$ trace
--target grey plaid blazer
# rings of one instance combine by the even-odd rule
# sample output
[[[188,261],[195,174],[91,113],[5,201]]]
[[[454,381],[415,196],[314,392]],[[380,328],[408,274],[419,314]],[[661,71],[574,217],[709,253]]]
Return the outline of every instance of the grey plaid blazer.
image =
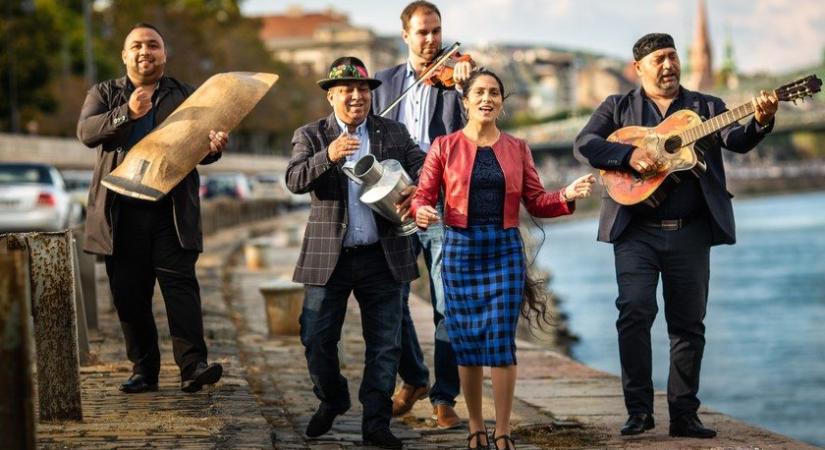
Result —
[[[296,129],[292,140],[293,152],[286,171],[286,188],[295,193],[311,193],[311,207],[309,221],[306,227],[302,248],[293,277],[295,282],[313,285],[326,285],[337,263],[347,226],[348,179],[341,169],[342,163],[331,164],[327,157],[327,146],[340,135],[341,131],[333,114]],[[370,139],[370,153],[376,156],[378,160],[393,159],[398,160],[415,181],[416,181],[426,155],[412,140],[405,126],[401,123],[370,114],[367,119],[367,128]],[[390,223],[379,215],[374,214],[382,246],[392,274],[397,281],[409,281],[419,277],[412,238],[408,236],[395,236]]]

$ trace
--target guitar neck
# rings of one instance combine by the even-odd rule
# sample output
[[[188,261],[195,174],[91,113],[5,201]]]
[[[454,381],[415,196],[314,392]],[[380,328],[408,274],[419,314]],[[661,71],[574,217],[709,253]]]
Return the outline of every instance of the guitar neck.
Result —
[[[748,102],[736,108],[714,117],[699,124],[679,134],[683,145],[687,145],[716,132],[754,113],[754,108],[752,102]]]

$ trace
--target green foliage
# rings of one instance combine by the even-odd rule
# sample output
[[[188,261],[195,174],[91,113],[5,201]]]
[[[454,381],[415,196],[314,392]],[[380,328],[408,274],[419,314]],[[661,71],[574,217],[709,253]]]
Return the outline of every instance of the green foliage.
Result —
[[[55,100],[48,94],[47,85],[52,73],[56,68],[55,60],[48,55],[60,47],[59,35],[52,33],[43,33],[39,30],[53,29],[59,25],[59,18],[54,11],[35,7],[32,2],[17,0],[4,0],[0,25],[0,68],[1,98],[6,101],[0,101],[0,130],[9,130],[11,126],[12,100],[16,97],[16,105],[21,124],[25,124],[38,111],[51,111],[55,109]]]
[[[244,120],[233,134],[234,145],[242,152],[260,152],[273,148],[289,148],[293,131],[301,125],[323,114],[326,110],[323,93],[312,81],[298,75],[287,65],[273,59],[258,37],[260,21],[241,17],[238,1],[232,0],[118,0],[101,13],[101,22],[108,28],[102,31],[111,38],[106,40],[106,53],[120,59],[123,40],[136,22],[148,22],[157,27],[163,35],[168,55],[166,74],[197,86],[215,73],[231,71],[255,71],[277,73],[281,77],[275,87]]]
[[[300,76],[291,67],[273,59],[258,37],[259,21],[242,17],[238,0],[112,0],[98,3],[92,19],[93,50],[97,79],[102,80],[123,76],[125,72],[121,58],[124,39],[135,23],[148,22],[157,27],[163,35],[168,55],[166,74],[196,86],[215,73],[231,71],[260,71],[280,74],[280,81],[233,133],[233,143],[239,151],[260,151],[270,148],[288,148],[294,128],[324,114],[328,109],[322,92],[311,77]],[[0,51],[0,132],[10,131],[9,71],[10,66],[6,51],[12,56],[21,126],[33,120],[40,123],[39,132],[52,135],[73,136],[77,117],[88,86],[85,82],[83,0],[4,0],[4,6],[0,8]],[[3,10],[6,1],[11,1],[11,16]]]

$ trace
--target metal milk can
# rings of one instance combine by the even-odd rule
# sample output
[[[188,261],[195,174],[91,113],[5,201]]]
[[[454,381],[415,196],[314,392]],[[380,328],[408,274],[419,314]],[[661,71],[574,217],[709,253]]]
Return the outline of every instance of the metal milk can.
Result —
[[[391,159],[384,160],[379,162],[373,154],[368,154],[355,161],[347,161],[342,168],[343,172],[351,179],[360,185],[359,199],[374,211],[395,225],[395,233],[402,236],[410,235],[418,231],[413,218],[409,217],[402,222],[400,215],[396,212],[395,203],[399,202],[402,198],[400,194],[405,188],[413,183],[411,178],[397,160]]]

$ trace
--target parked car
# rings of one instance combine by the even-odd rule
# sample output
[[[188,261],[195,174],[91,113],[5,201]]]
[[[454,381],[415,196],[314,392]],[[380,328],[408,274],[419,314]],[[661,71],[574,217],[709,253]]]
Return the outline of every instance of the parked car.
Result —
[[[35,163],[0,163],[0,232],[57,231],[69,228],[79,223],[81,219],[81,205],[73,201],[58,170],[51,165]]]
[[[252,191],[252,196],[257,199],[276,199],[285,200],[287,196],[287,192],[283,187],[280,181],[280,177],[274,173],[260,173],[251,177]]]
[[[93,171],[89,170],[60,170],[61,174],[64,180],[67,190],[75,202],[81,205],[82,211],[82,217],[85,218],[89,191],[93,175]]]
[[[282,185],[282,189],[287,193],[287,203],[290,209],[297,209],[307,207],[311,204],[311,197],[309,193],[301,194],[297,194],[290,191],[287,187],[285,178],[282,178],[280,184]]]
[[[248,179],[243,173],[227,172],[221,173],[211,173],[206,177],[206,181],[203,185],[204,188],[203,197],[209,199],[219,197],[225,197],[239,199],[249,199],[251,196],[251,187]]]

